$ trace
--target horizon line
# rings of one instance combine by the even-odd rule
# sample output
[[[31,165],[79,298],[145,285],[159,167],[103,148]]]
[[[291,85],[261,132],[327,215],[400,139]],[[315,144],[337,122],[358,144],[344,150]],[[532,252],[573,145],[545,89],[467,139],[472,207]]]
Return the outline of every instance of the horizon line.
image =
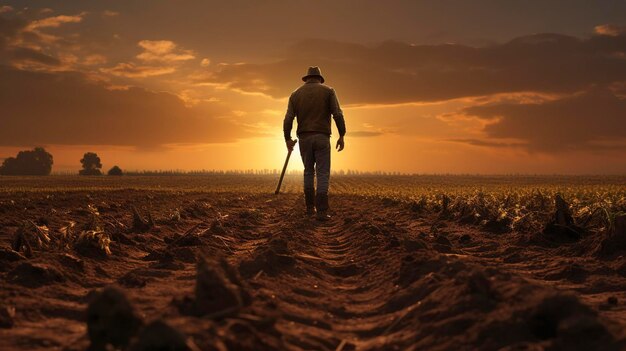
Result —
[[[626,177],[626,173],[568,173],[548,172],[542,173],[538,172],[530,173],[515,172],[503,173],[458,172],[413,172],[391,171],[375,170],[377,171],[345,170],[341,169],[332,171],[330,175],[339,176],[365,176],[369,175],[382,176],[524,176],[528,177],[547,176],[566,176],[576,177],[603,176]],[[193,176],[212,175],[252,175],[263,176],[280,175],[280,169],[246,169],[242,170],[232,169],[217,170],[219,169],[205,170],[186,170],[174,169],[172,170],[123,170],[123,175],[136,176],[147,176],[170,175],[180,176],[187,175]],[[74,171],[55,171],[51,172],[50,176],[70,176],[74,175],[79,176],[78,169]],[[288,170],[285,175],[302,175],[304,170]],[[107,176],[104,170],[102,175]]]

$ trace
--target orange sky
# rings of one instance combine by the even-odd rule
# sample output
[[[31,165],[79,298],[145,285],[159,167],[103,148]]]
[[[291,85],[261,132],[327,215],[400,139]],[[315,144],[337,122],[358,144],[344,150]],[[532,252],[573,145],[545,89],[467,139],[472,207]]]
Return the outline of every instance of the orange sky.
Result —
[[[318,1],[315,8],[307,1],[186,1],[114,1],[110,2],[0,1],[0,158],[12,156],[19,150],[43,144],[54,156],[54,172],[75,171],[84,152],[98,152],[106,170],[115,164],[127,170],[268,169],[281,168],[285,153],[281,130],[288,94],[299,86],[307,65],[320,65],[327,84],[334,87],[343,106],[347,126],[346,149],[332,158],[333,169],[420,173],[626,173],[626,2],[553,1],[548,4],[504,4],[500,1],[445,1],[435,4],[424,1]],[[302,169],[300,158],[295,154],[289,169]]]

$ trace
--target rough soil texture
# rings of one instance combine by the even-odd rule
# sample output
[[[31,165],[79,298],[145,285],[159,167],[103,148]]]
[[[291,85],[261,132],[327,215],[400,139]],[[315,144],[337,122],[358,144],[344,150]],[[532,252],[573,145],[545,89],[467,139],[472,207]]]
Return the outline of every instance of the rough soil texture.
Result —
[[[555,243],[541,237],[541,233],[494,234],[442,218],[436,213],[417,213],[401,202],[347,195],[332,196],[333,219],[323,225],[303,215],[303,199],[298,195],[203,194],[124,190],[120,191],[35,193],[19,198],[0,194],[0,350],[70,350],[105,349],[108,344],[131,350],[148,350],[163,347],[184,350],[617,350],[626,349],[626,258],[619,252],[600,259],[584,241]],[[80,225],[90,220],[89,204],[96,207],[112,240],[108,257],[92,250],[34,249],[31,259],[10,249],[13,236],[25,219],[47,225],[53,238],[71,219]],[[152,220],[134,218],[133,205],[143,217],[150,211]]]

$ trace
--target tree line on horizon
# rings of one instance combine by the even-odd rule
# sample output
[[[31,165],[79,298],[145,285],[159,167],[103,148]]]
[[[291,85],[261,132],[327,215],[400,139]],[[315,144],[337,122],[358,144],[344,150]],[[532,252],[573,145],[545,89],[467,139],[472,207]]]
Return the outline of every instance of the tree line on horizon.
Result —
[[[51,174],[53,162],[53,155],[48,152],[42,147],[36,147],[32,150],[21,151],[14,157],[10,157],[5,159],[0,166],[0,175],[25,176],[43,176]],[[79,175],[102,175],[102,165],[100,157],[95,152],[86,152],[80,162],[83,168],[79,171]],[[106,173],[111,176],[120,176],[124,174],[119,166],[114,166]]]
[[[53,156],[42,147],[36,147],[32,150],[27,150],[21,151],[14,157],[5,158],[0,167],[0,175],[21,176],[42,176],[51,174],[53,162]],[[275,175],[279,174],[279,170],[275,169],[256,169],[234,170],[194,170],[190,171],[180,170],[155,170],[133,171],[124,171],[116,165],[107,171],[107,175],[111,176],[132,175],[151,175],[155,176],[162,175]],[[94,152],[86,152],[80,161],[82,168],[78,171],[78,175],[91,176],[103,175],[101,158]],[[332,175],[365,176],[392,176],[407,175],[409,174],[398,172],[375,171],[343,170],[335,170]],[[292,171],[287,172],[290,174],[301,174],[302,170]]]

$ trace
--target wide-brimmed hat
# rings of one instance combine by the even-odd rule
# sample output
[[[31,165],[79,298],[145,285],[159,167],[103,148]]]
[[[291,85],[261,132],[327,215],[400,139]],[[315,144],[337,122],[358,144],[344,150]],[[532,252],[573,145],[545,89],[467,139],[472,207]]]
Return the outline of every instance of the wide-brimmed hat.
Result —
[[[306,75],[302,77],[302,80],[305,81],[310,77],[319,77],[321,81],[321,83],[324,83],[324,79],[322,75],[321,76],[321,71],[319,67],[315,66],[312,66],[308,68],[307,73]]]

